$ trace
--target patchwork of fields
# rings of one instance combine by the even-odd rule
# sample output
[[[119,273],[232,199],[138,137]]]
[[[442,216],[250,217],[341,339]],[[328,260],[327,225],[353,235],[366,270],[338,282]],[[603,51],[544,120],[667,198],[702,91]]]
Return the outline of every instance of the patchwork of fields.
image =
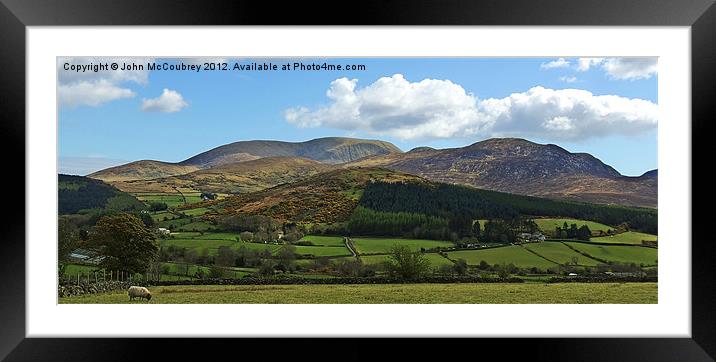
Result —
[[[424,255],[434,270],[444,265],[450,265],[462,258],[471,266],[477,266],[483,261],[491,265],[512,264],[520,268],[535,268],[545,270],[567,264],[585,267],[594,267],[603,263],[632,263],[646,267],[657,266],[657,249],[641,247],[643,241],[657,241],[657,236],[628,230],[612,236],[591,237],[591,243],[551,241],[518,245],[510,245],[468,250],[454,250],[455,245],[450,241],[378,237],[353,237],[351,241],[362,262],[368,265],[378,265],[389,261],[388,253],[394,244],[406,245],[412,250],[429,250]],[[185,248],[194,251],[199,255],[216,256],[220,247],[229,247],[235,251],[243,247],[257,251],[267,251],[276,256],[283,244],[242,242],[238,233],[216,231],[214,226],[202,220],[201,216],[213,210],[205,207],[188,209],[176,207],[184,205],[184,200],[180,194],[138,195],[145,202],[159,201],[167,203],[169,210],[151,213],[158,226],[173,230],[170,238],[161,240],[161,247]],[[307,235],[300,240],[310,245],[294,245],[298,257],[297,264],[306,268],[314,264],[313,258],[326,257],[335,261],[346,260],[356,260],[345,244],[344,237],[325,235]],[[535,222],[539,228],[548,234],[565,224],[587,225],[594,235],[618,228],[591,221],[566,218],[535,218]],[[187,204],[200,201],[199,194],[185,194]],[[445,257],[434,251],[441,249],[449,250]],[[207,267],[192,266],[194,272],[200,269],[206,272]],[[174,265],[170,264],[170,273],[175,274]],[[477,220],[483,227],[487,220]],[[243,275],[249,271],[235,270]],[[633,246],[607,244],[633,244]]]

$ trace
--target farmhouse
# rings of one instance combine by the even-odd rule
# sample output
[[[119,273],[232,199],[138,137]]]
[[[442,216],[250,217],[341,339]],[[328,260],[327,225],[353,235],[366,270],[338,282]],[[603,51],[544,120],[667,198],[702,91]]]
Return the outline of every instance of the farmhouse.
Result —
[[[168,235],[170,234],[170,230],[165,228],[161,228],[161,227],[157,229],[158,234],[163,235]]]

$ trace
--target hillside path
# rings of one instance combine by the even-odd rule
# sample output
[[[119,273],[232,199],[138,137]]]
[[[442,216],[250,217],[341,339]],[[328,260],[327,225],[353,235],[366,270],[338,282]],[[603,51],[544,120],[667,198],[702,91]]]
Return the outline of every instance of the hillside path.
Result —
[[[357,257],[357,253],[356,252],[352,247],[352,243],[348,241],[350,241],[351,240],[347,237],[344,237],[344,242],[346,246],[350,251],[351,252],[353,257]]]

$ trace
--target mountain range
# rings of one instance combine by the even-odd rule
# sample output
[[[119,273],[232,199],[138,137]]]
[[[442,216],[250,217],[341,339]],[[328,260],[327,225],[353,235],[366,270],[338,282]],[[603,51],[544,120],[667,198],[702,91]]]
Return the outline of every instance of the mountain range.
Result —
[[[613,168],[588,153],[572,153],[554,144],[540,144],[517,138],[493,138],[464,147],[443,149],[421,147],[405,152],[386,141],[331,137],[300,142],[262,141],[242,141],[220,146],[177,163],[143,160],[95,172],[88,176],[110,183],[122,191],[133,192],[171,192],[174,187],[190,191],[201,191],[232,194],[258,191],[279,185],[294,182],[336,169],[349,168],[381,168],[421,177],[431,181],[473,186],[477,188],[518,194],[596,203],[651,207],[657,207],[658,172],[654,169],[638,177],[623,176]]]

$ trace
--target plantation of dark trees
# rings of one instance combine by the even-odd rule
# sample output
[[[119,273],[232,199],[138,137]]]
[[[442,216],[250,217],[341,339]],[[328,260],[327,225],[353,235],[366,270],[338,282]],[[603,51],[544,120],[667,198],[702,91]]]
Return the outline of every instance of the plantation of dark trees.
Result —
[[[122,192],[102,181],[80,176],[66,175],[59,174],[58,179],[59,184],[58,191],[58,210],[59,214],[75,214],[82,210],[97,209],[109,209],[123,211],[134,211],[146,208],[141,202],[132,196]]]
[[[397,183],[373,182],[367,185],[359,203],[363,208],[386,213],[404,213],[430,216],[447,221],[456,220],[493,219],[514,220],[521,217],[544,216],[567,217],[594,221],[609,225],[617,225],[626,223],[630,229],[657,235],[658,214],[656,209],[636,208],[562,201],[483,190],[464,186],[445,184]]]
[[[347,223],[347,230],[351,235],[400,236],[429,239],[444,240],[449,240],[451,231],[447,220],[441,217],[429,216],[424,214],[405,212],[382,212],[371,210],[365,207],[357,206]]]

